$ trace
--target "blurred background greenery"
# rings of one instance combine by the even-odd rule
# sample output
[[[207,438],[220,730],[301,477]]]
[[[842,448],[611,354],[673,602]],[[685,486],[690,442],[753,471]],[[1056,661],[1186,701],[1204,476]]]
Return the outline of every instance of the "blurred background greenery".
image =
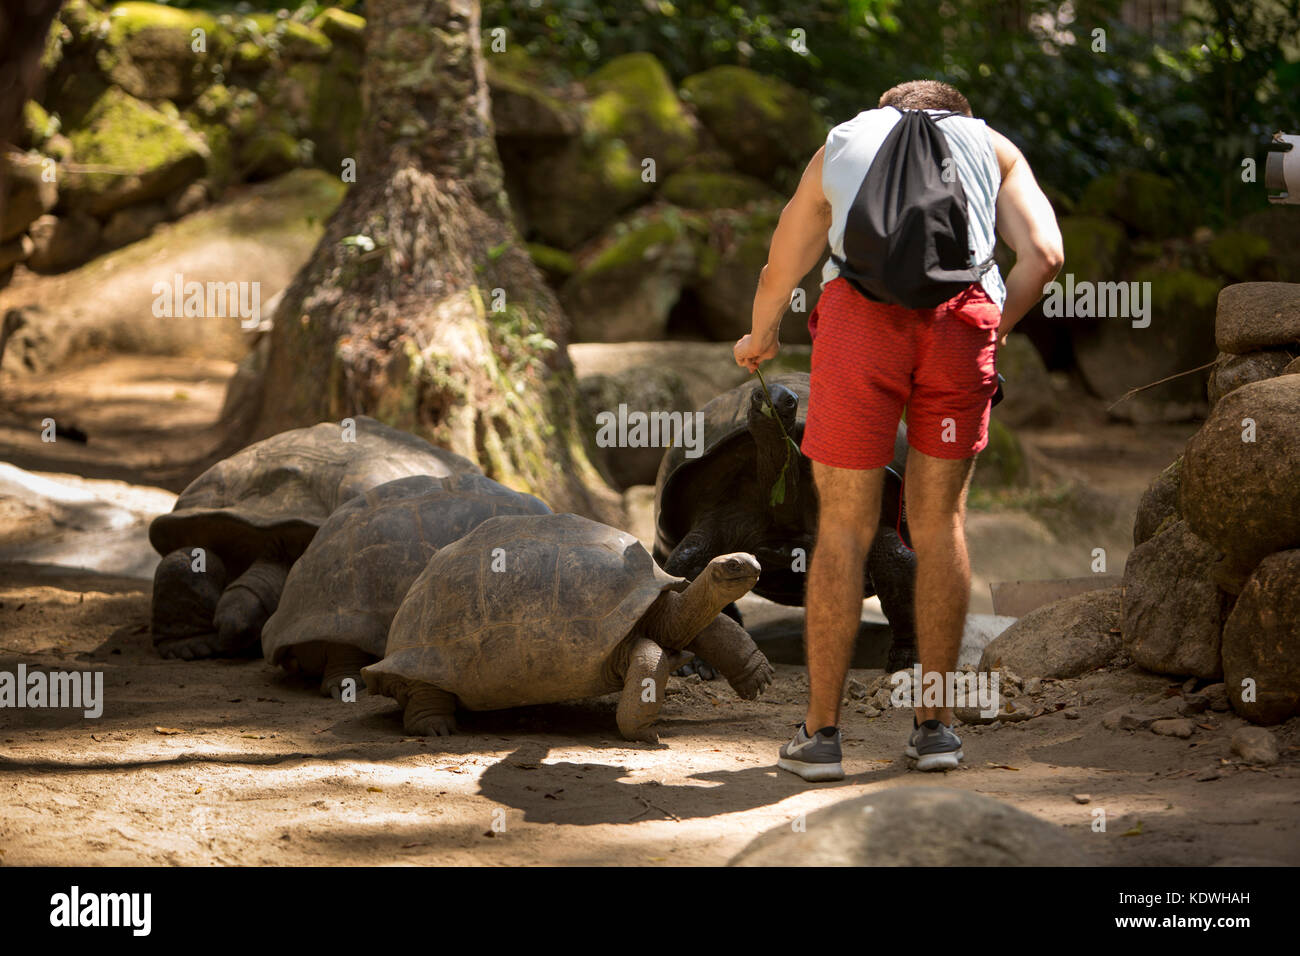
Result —
[[[1217,226],[1265,204],[1263,189],[1232,189],[1244,157],[1263,161],[1263,145],[1276,129],[1300,129],[1300,0],[1074,0],[495,0],[483,0],[483,27],[502,26],[530,52],[582,76],[620,54],[642,50],[656,55],[675,80],[720,64],[739,64],[781,78],[813,94],[815,107],[834,124],[873,104],[883,90],[904,79],[925,77],[948,81],[964,91],[975,109],[1025,150],[1043,182],[1065,196],[1078,196],[1086,182],[1111,169],[1128,166],[1171,177],[1201,198],[1202,222]],[[262,10],[284,8],[272,2],[221,4],[208,0],[172,0],[170,6]],[[306,4],[294,17],[313,18],[325,5]],[[364,0],[339,5],[364,15]]]

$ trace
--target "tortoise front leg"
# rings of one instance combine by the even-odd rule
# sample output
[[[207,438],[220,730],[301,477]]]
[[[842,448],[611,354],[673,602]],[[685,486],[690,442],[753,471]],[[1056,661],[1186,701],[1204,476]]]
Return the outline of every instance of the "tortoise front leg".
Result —
[[[624,738],[658,744],[658,735],[650,726],[661,709],[674,656],[653,640],[635,636],[630,639],[623,689],[617,709],[617,724]]]
[[[917,659],[917,649],[915,629],[915,596],[916,554],[904,544],[894,529],[887,526],[878,532],[867,559],[867,571],[872,588],[880,599],[882,609],[890,624],[892,639],[886,668],[891,672],[912,668]]]
[[[413,682],[404,689],[400,701],[404,708],[403,720],[406,733],[415,736],[452,736],[456,730],[455,716],[456,696],[424,682]]]
[[[755,699],[772,682],[774,671],[767,659],[743,627],[726,614],[719,614],[710,625],[701,632],[686,649],[698,654],[720,671],[741,698],[747,700]]]

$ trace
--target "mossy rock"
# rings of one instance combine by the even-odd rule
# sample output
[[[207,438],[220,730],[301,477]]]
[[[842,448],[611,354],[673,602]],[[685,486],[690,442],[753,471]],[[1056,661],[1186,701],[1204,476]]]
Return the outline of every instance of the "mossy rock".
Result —
[[[68,132],[79,165],[111,167],[115,172],[70,171],[65,174],[61,192],[68,207],[87,210],[101,216],[132,203],[164,196],[202,176],[210,153],[202,140],[183,120],[173,118],[112,86],[92,105],[81,126]]]
[[[1136,270],[1131,280],[1149,284],[1150,296],[1146,303],[1148,327],[1133,327],[1138,318],[1108,317],[1077,324],[1072,333],[1077,364],[1090,391],[1113,403],[1131,389],[1151,384],[1210,362],[1216,355],[1214,340],[1215,309],[1220,283],[1188,269],[1147,265]],[[1116,407],[1112,414],[1140,421],[1160,419],[1181,420],[1186,412],[1204,411],[1206,372],[1184,375],[1150,389]]]
[[[977,485],[987,488],[1001,488],[1023,484],[1026,470],[1023,450],[1020,442],[1012,429],[996,419],[990,419],[988,431],[988,443],[978,456],[973,481]]]
[[[1259,277],[1286,282],[1300,282],[1300,217],[1294,208],[1281,205],[1276,205],[1245,216],[1234,229],[1262,238],[1268,242],[1271,255],[1269,261],[1270,275]]]
[[[777,194],[764,183],[752,177],[737,173],[682,171],[668,177],[662,188],[662,195],[668,201],[683,208],[707,210],[711,209],[740,207],[755,201],[777,198]]]
[[[1055,421],[1060,408],[1045,363],[1032,341],[1023,333],[1013,333],[1007,336],[1007,343],[998,349],[996,360],[997,371],[1005,378],[1004,398],[993,410],[992,415],[1012,428],[1049,426]]]
[[[579,133],[558,147],[527,158],[513,170],[523,181],[524,213],[541,241],[569,250],[602,232],[619,214],[654,192],[655,182],[686,161],[697,143],[695,132],[662,67],[649,54],[629,54],[610,61],[587,80],[586,87],[593,96],[582,111]],[[549,125],[560,135],[565,131],[562,115]],[[647,160],[653,160],[654,178],[649,178]]]
[[[703,123],[732,158],[738,170],[767,180],[783,167],[802,168],[824,142],[827,130],[805,93],[777,78],[764,76],[746,68],[728,65],[716,67],[688,77],[682,82],[683,89]]]
[[[302,141],[282,130],[268,128],[259,132],[238,147],[236,161],[241,179],[252,180],[269,179],[305,164],[304,147]]]
[[[1209,242],[1207,250],[1212,265],[1229,279],[1240,281],[1244,280],[1268,278],[1271,255],[1271,245],[1265,237],[1240,229],[1225,231]]]
[[[689,287],[698,306],[694,329],[681,329],[714,341],[733,341],[750,330],[752,322],[752,303],[759,275],[766,262],[772,235],[780,216],[782,201],[759,201],[741,210],[718,210],[710,215],[710,229],[699,256],[699,265]],[[782,321],[780,334],[782,343],[806,343],[810,341],[807,323],[820,294],[821,265],[817,264],[800,282],[798,300],[793,302]]]
[[[30,100],[24,104],[23,118],[22,146],[40,149],[53,137],[59,133],[61,123],[57,116],[53,116],[42,106],[34,100]]]
[[[330,7],[321,12],[312,22],[312,27],[319,31],[336,44],[344,43],[353,45],[358,49],[362,47],[366,22],[363,17],[337,7]]]
[[[1123,223],[1140,235],[1162,238],[1183,235],[1196,223],[1197,213],[1172,179],[1140,170],[1124,169],[1095,178],[1085,190],[1077,208],[1078,212],[1109,217]]]
[[[1065,270],[1074,275],[1076,280],[1105,281],[1115,278],[1125,243],[1125,235],[1122,226],[1112,220],[1098,216],[1066,216],[1059,220],[1065,256]]]
[[[560,95],[556,87],[560,80],[550,67],[529,57],[518,48],[512,46],[507,52],[487,53],[485,57],[495,136],[500,139],[547,142],[576,135],[581,127],[582,117],[580,106]]]
[[[207,65],[230,41],[229,35],[219,27],[217,20],[207,13],[142,2],[128,2],[116,5],[109,13],[109,31],[96,58],[99,67],[112,84],[141,99],[187,101],[197,94],[208,77]]]
[[[560,298],[571,321],[571,340],[581,342],[653,341],[664,338],[670,313],[696,266],[696,246],[690,225],[678,217],[661,215],[657,218],[631,222],[594,244],[596,248],[587,251],[579,268],[562,287]]]
[[[253,13],[246,18],[252,22],[273,51],[285,60],[323,60],[329,57],[333,46],[331,39],[323,30],[287,17],[282,18],[272,13]]]
[[[575,271],[576,265],[573,255],[566,251],[538,243],[526,243],[526,249],[531,259],[551,284],[560,283]]]
[[[362,120],[361,81],[362,54],[350,47],[336,46],[328,61],[311,76],[300,72],[300,82],[314,82],[314,87],[309,90],[309,108],[305,118],[305,133],[315,144],[314,160],[325,168],[337,171],[343,159],[356,156]],[[306,64],[291,66],[291,71],[299,70]]]
[[[639,169],[642,160],[649,157],[655,160],[657,176],[661,179],[682,165],[695,149],[698,141],[696,131],[663,66],[650,53],[631,53],[613,58],[586,79],[585,87],[593,97],[589,103],[585,133],[591,136],[620,138],[633,153]]]
[[[524,214],[540,241],[565,249],[573,249],[605,228],[621,213],[650,194],[654,184],[643,181],[637,159],[623,142],[617,139],[595,140],[589,145],[575,139],[555,151],[538,156],[522,168]]]

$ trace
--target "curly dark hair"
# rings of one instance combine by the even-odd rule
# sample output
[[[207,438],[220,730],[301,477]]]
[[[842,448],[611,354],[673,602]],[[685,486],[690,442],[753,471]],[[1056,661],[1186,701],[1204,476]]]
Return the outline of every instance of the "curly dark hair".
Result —
[[[950,85],[935,80],[914,80],[894,86],[881,96],[878,107],[892,106],[899,109],[925,109],[948,110],[968,116],[972,115],[970,104],[962,93]]]

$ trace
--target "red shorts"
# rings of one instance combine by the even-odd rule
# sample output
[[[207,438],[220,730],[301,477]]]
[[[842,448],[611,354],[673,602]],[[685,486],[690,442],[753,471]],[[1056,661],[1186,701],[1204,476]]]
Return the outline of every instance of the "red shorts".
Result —
[[[944,459],[967,459],[986,447],[991,398],[996,391],[995,348],[1001,312],[978,283],[936,308],[916,310],[872,301],[859,294],[845,279],[838,277],[826,285],[808,323],[813,339],[810,398],[801,449],[811,459],[834,467],[862,470],[884,467],[893,459],[896,428],[906,406],[909,445],[928,456]]]

